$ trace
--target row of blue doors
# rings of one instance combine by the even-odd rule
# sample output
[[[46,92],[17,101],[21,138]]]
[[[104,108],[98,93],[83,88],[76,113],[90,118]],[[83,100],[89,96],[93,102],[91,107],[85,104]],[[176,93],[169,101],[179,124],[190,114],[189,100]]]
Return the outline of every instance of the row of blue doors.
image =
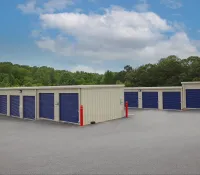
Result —
[[[60,120],[63,121],[67,122],[78,123],[79,119],[79,102],[78,93],[61,93],[59,99],[60,97],[59,106]],[[41,93],[39,96],[39,114],[40,118],[45,118],[53,120],[54,118],[54,106],[55,108],[54,101],[54,93]],[[23,96],[23,117],[29,119],[35,119],[36,114],[35,113],[35,96]],[[16,95],[11,95],[10,98],[10,115],[14,117],[20,117],[20,96]],[[0,114],[2,114],[6,115],[7,113],[7,96],[5,95],[0,95]]]
[[[23,117],[29,119],[35,119],[35,96],[23,96]],[[20,117],[20,96],[16,95],[11,95],[10,98],[10,115],[14,117]]]
[[[181,109],[181,93],[179,92],[163,92],[163,109]],[[196,109],[200,108],[200,89],[186,89],[186,108],[195,109]],[[156,92],[144,92],[142,93],[143,99],[143,108],[158,108],[158,93]],[[138,106],[138,92],[125,92],[125,101],[128,101],[129,103],[129,107],[133,107],[137,108]]]
[[[55,105],[59,105],[60,121],[62,121],[74,123],[78,123],[79,119],[79,106],[78,93],[60,93],[60,97],[59,104],[54,104],[54,93],[41,93],[39,97],[39,114],[40,118],[44,118],[53,120],[54,118],[54,109]]]
[[[180,110],[181,108],[181,93],[179,92],[163,92],[163,109],[175,109]],[[157,109],[158,107],[158,92],[142,92],[142,107],[145,108]],[[124,95],[125,101],[128,101],[129,107],[138,108],[138,92],[125,92]]]

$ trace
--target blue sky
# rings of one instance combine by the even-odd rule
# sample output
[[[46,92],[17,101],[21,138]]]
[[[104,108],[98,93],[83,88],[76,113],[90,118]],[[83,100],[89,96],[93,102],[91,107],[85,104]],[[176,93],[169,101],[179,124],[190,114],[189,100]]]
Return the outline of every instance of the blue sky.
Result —
[[[200,55],[200,25],[198,22],[200,0],[194,0],[190,1],[186,0],[112,0],[17,0],[11,1],[5,0],[1,0],[0,13],[1,18],[0,37],[0,61],[8,61],[19,64],[25,64],[33,66],[50,66],[59,69],[64,69],[73,71],[80,70],[91,72],[103,72],[106,70],[120,71],[124,66],[128,64],[134,67],[147,63],[153,63],[173,53],[181,58],[186,58],[191,55]]]

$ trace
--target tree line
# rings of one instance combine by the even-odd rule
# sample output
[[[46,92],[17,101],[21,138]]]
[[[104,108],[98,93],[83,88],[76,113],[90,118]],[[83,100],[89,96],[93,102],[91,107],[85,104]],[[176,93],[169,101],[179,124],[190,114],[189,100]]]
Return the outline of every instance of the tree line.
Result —
[[[40,67],[32,67],[24,65],[13,64],[9,62],[0,62],[0,87],[35,86],[43,86],[66,85],[71,85],[110,84],[124,84],[128,87],[135,87],[170,86],[177,86],[181,85],[181,82],[188,81],[200,81],[200,57],[192,56],[186,59],[181,59],[174,55],[172,55],[165,58],[160,59],[157,63],[153,64],[146,64],[135,68],[129,65],[125,66],[124,69],[119,72],[106,71],[103,75],[95,73],[89,73],[81,71],[78,71],[74,73],[64,70],[56,70],[52,68],[44,66]]]

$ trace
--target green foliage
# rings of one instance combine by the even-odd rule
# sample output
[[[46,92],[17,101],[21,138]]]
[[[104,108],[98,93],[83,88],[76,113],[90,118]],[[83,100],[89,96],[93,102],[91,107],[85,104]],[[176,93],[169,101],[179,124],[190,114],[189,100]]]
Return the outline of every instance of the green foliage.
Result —
[[[62,70],[55,70],[52,68],[44,66],[42,67],[33,67],[22,65],[13,64],[9,62],[4,62],[0,63],[0,87],[19,86],[42,86],[65,85],[79,85],[102,84],[124,84],[128,87],[155,86],[179,86],[184,81],[200,81],[200,57],[192,56],[186,59],[181,59],[175,56],[176,55],[171,55],[166,58],[162,58],[155,64],[146,64],[136,68],[134,68],[129,65],[125,66],[123,71],[118,72],[106,71],[104,75],[96,74],[98,73],[90,73],[79,71],[73,73],[68,71]]]
[[[110,71],[106,71],[102,80],[102,83],[105,84],[115,84],[115,79],[114,78],[115,74],[114,73]]]
[[[182,81],[199,81],[200,79],[200,58],[198,57],[193,57],[193,56],[186,59],[181,59],[175,56],[175,55],[168,56],[170,57],[160,59],[157,64],[146,64],[139,67],[131,70],[129,66],[126,66],[125,69],[126,73],[125,78],[125,85],[128,86],[137,86],[135,87],[144,86],[175,86],[180,86]]]
[[[18,65],[6,62],[2,62],[1,64],[0,62],[0,87],[6,87],[13,86],[11,87],[26,86],[47,86],[60,85],[64,85],[95,84],[100,84],[103,77],[103,75],[100,75],[95,73],[77,72],[73,73],[68,71],[62,70],[54,70],[53,68],[42,66],[44,67],[33,67],[21,65]]]

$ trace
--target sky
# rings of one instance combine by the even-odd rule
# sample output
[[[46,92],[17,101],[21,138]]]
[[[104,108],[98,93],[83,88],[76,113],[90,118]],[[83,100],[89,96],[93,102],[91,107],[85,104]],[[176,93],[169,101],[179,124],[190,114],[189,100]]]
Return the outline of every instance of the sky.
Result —
[[[0,62],[7,61],[17,64],[36,66],[48,66],[57,69],[68,70],[73,72],[77,71],[81,71],[103,73],[107,70],[116,71],[122,71],[125,65],[130,65],[134,67],[149,63],[156,63],[159,59],[171,55],[175,55],[183,59],[192,56],[200,56],[200,25],[198,17],[200,16],[200,0],[101,0],[1,0],[0,13],[1,26],[0,27]]]

